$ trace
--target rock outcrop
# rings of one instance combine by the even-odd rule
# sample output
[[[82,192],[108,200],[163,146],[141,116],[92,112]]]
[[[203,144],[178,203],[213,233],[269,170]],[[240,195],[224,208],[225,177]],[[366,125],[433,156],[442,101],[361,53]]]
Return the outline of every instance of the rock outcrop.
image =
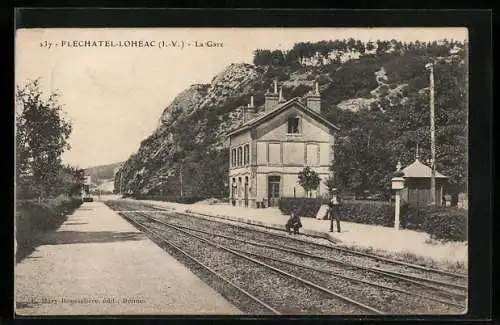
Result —
[[[389,107],[399,109],[407,100],[408,92],[416,93],[427,86],[428,77],[421,71],[410,71],[400,72],[405,63],[400,63],[402,56],[394,56],[396,64],[390,69],[383,68],[390,62],[385,58],[379,61],[372,56],[365,59],[356,58],[329,66],[256,66],[249,64],[231,64],[213,78],[209,84],[195,84],[183,91],[167,106],[159,119],[158,128],[146,139],[142,141],[138,151],[127,160],[115,177],[115,188],[121,188],[130,193],[161,193],[165,195],[177,195],[181,186],[185,195],[191,195],[211,197],[224,192],[228,160],[228,146],[227,135],[229,131],[243,122],[243,113],[253,95],[257,111],[263,109],[265,91],[272,88],[273,79],[278,78],[284,94],[285,98],[302,97],[314,87],[314,81],[319,82],[322,99],[322,111],[327,118],[334,119],[345,111],[356,112],[365,109],[377,109],[384,113]],[[457,60],[453,55],[441,60],[447,64]],[[412,57],[404,62],[415,62]]]

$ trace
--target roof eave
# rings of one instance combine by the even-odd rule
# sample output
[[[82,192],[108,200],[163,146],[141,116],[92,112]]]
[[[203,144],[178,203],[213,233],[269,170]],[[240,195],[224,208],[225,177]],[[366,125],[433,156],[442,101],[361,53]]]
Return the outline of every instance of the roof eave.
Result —
[[[302,108],[310,113],[315,116],[323,122],[332,128],[336,129],[336,131],[340,131],[340,128],[326,119],[326,118],[319,113],[315,111],[314,111],[305,105],[296,97],[295,99],[297,99],[297,102]]]
[[[263,116],[248,124],[240,127],[228,133],[228,137],[242,132],[249,129],[255,125],[260,123],[271,117],[273,113],[277,113],[282,110],[283,110],[291,104],[295,102],[303,109],[320,120],[324,123],[331,128],[335,129],[336,131],[340,131],[340,128],[329,121],[324,117],[320,114],[312,110],[301,102],[299,97],[295,97],[282,104],[282,106],[270,112],[265,116]]]
[[[230,136],[241,133],[251,128],[249,127],[251,126],[243,126],[245,127],[240,127],[228,133],[227,136]]]

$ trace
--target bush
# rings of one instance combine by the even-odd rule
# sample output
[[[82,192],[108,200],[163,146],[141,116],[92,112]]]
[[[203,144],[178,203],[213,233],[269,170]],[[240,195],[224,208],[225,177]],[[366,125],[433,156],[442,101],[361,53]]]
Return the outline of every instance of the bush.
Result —
[[[16,232],[16,238],[18,249],[16,258],[18,262],[24,257],[31,253],[36,245],[38,234],[57,229],[66,219],[66,215],[72,212],[82,204],[81,199],[63,196],[60,196],[53,199],[44,200],[40,202],[37,200],[21,200],[16,202],[16,220],[15,224]]]
[[[318,211],[321,205],[327,203],[327,201],[323,199],[319,198],[291,198],[283,197],[279,199],[278,207],[283,214],[289,214],[293,212],[301,217],[310,217],[315,218]]]
[[[467,240],[467,212],[466,210],[453,207],[437,206],[427,206],[425,207],[407,207],[406,211],[404,211],[402,223],[403,227],[407,229],[420,230],[427,233],[434,239],[449,241],[462,241]]]
[[[341,220],[351,222],[376,225],[391,226],[393,225],[393,212],[394,210],[393,205],[387,202],[377,201],[343,201],[343,203],[340,207],[338,212]],[[292,211],[302,217],[316,217],[320,207],[323,204],[328,204],[328,199],[324,198],[281,198],[278,207],[283,214],[288,214]]]
[[[406,229],[426,232],[434,239],[449,241],[462,241],[467,240],[467,211],[463,209],[443,206],[427,206],[421,207],[405,205],[401,207],[400,223],[402,228]],[[390,227],[394,227],[394,204],[384,201],[368,201],[344,200],[338,211],[340,220],[349,222]],[[302,217],[315,217],[319,209],[322,204],[327,204],[327,199],[315,198],[287,198],[285,197],[280,199],[278,207],[283,214],[290,214],[292,211]]]
[[[394,226],[394,207],[391,203],[383,201],[349,201],[351,200],[343,202],[339,209],[340,219],[344,221],[373,225],[390,226]]]

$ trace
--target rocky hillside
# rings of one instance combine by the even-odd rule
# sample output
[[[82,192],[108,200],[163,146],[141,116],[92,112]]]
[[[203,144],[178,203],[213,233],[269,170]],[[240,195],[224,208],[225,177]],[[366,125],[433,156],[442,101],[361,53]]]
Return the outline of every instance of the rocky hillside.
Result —
[[[114,174],[115,170],[121,166],[122,162],[118,163],[104,165],[100,165],[87,168],[84,170],[85,174],[91,176],[91,182],[94,184],[100,184],[114,178]]]
[[[312,64],[304,57],[291,60],[289,52],[276,59],[276,53],[272,52],[271,62],[256,56],[263,52],[256,53],[255,65],[247,64],[230,64],[207,84],[196,84],[181,92],[164,111],[160,118],[159,126],[150,137],[142,141],[139,150],[127,160],[115,179],[115,188],[119,188],[121,180],[124,189],[130,193],[179,195],[181,178],[184,195],[197,197],[222,196],[227,195],[227,188],[225,183],[228,165],[227,132],[242,123],[242,112],[253,94],[255,105],[262,109],[265,91],[272,88],[272,82],[276,77],[282,86],[285,98],[302,97],[312,88],[315,81],[319,82],[322,99],[322,114],[343,128],[341,137],[357,137],[349,131],[363,126],[375,128],[373,143],[382,126],[374,124],[367,125],[366,121],[374,119],[378,121],[409,119],[405,114],[413,110],[416,102],[427,103],[429,75],[424,64],[436,59],[436,76],[439,70],[446,72],[450,79],[443,80],[453,100],[464,102],[453,103],[454,109],[466,110],[465,99],[448,88],[460,90],[465,87],[465,52],[456,53],[457,43],[441,46],[424,44],[394,52],[390,47],[383,52],[353,55],[351,59],[331,59],[317,60]],[[462,120],[441,120],[442,124],[459,125],[467,123]],[[411,150],[414,144],[408,138],[404,144],[393,144]],[[423,115],[414,128],[422,128],[428,124]],[[441,105],[451,106],[440,92]],[[398,123],[399,138],[409,130],[400,128]],[[456,162],[449,162],[448,170],[455,168]],[[425,134],[421,134],[422,140],[421,147],[425,147]]]

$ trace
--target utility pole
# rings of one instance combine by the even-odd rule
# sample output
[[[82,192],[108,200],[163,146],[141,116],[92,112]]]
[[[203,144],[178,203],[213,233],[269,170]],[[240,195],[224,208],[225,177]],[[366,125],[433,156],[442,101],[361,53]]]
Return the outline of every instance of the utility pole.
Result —
[[[436,190],[435,192],[436,186],[435,181],[436,175],[436,161],[435,154],[436,156],[435,139],[435,112],[434,89],[434,63],[427,63],[426,67],[430,72],[430,125],[431,147],[431,204],[434,205],[437,203],[436,196]]]
[[[180,182],[180,196],[183,197],[183,166],[181,163],[180,168],[180,176],[179,174]]]

